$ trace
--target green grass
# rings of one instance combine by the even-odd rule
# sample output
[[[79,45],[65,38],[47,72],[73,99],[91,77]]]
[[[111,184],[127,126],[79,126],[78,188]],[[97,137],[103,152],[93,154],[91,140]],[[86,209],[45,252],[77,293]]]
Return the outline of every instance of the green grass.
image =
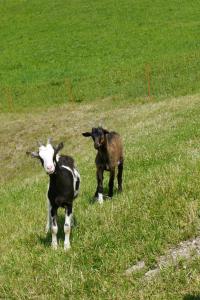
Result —
[[[128,278],[123,275],[125,270],[139,260],[144,260],[148,268],[153,267],[158,257],[180,242],[199,235],[200,195],[200,144],[199,140],[200,126],[200,72],[199,1],[172,1],[126,0],[122,1],[56,0],[41,1],[11,0],[0,2],[0,149],[1,261],[0,299],[119,299],[152,300],[200,299],[200,260],[182,261],[175,267],[166,267],[151,283],[144,280],[144,270]],[[72,248],[67,254],[63,250],[64,235],[63,231],[64,213],[59,211],[59,250],[54,252],[50,247],[51,237],[44,233],[46,217],[46,190],[48,179],[38,162],[26,157],[25,152],[36,148],[36,141],[50,136],[57,142],[64,141],[65,145],[63,152],[74,156],[81,174],[81,192],[75,203],[74,211],[77,223],[71,235]],[[100,123],[121,133],[125,147],[124,192],[120,195],[115,194],[112,201],[106,201],[102,206],[90,203],[96,187],[94,159],[95,153],[91,140],[82,138],[81,133]],[[147,69],[150,73],[151,97],[147,97]],[[105,175],[105,187],[108,180]]]
[[[117,95],[118,97],[133,99],[147,97],[147,75],[145,70],[150,66],[151,74],[151,95],[157,98],[190,94],[199,92],[200,80],[200,72],[199,5],[198,1],[163,1],[135,0],[113,1],[81,0],[71,1],[57,0],[41,1],[35,0],[27,1],[12,0],[0,2],[0,38],[1,42],[0,51],[0,111],[18,111],[32,107],[38,107],[65,103],[69,101],[83,101]]]
[[[0,164],[1,236],[1,299],[134,299],[138,300],[149,299],[199,299],[200,260],[180,262],[178,266],[165,268],[151,283],[143,280],[143,271],[128,278],[123,275],[124,271],[138,260],[143,259],[148,267],[154,267],[157,258],[171,247],[186,239],[194,237],[199,234],[200,174],[200,144],[199,140],[200,124],[200,95],[140,104],[135,104],[108,99],[97,102],[82,104],[70,104],[48,109],[44,112],[16,113],[1,113],[2,119],[0,153],[2,153]],[[71,237],[72,248],[67,254],[63,250],[63,227],[64,215],[61,209],[59,213],[59,251],[53,251],[50,246],[50,235],[46,236],[44,232],[46,217],[46,201],[45,196],[48,179],[38,162],[25,156],[26,150],[34,150],[37,139],[46,139],[50,134],[56,142],[65,141],[64,153],[72,154],[75,158],[82,177],[80,196],[75,201],[74,213],[77,221]],[[91,141],[82,137],[81,132],[88,129],[102,119],[106,127],[121,132],[125,147],[124,192],[120,195],[115,194],[112,201],[105,201],[102,206],[90,202],[96,186],[94,161],[95,153]],[[79,119],[78,125],[73,121]],[[105,186],[108,179],[106,175]]]

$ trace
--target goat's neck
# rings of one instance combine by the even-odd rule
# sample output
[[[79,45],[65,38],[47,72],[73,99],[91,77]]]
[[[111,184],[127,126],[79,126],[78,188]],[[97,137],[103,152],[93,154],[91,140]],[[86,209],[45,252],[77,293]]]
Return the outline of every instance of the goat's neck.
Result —
[[[106,153],[107,155],[107,137],[105,136],[104,142],[98,151],[101,156],[105,156]]]
[[[99,158],[100,156],[102,160],[105,161],[107,160],[107,148],[105,144],[104,145],[103,144],[99,150],[98,148],[98,152]]]
[[[55,159],[54,164],[55,162],[55,169],[54,173],[49,175],[50,179],[50,181],[55,179],[57,175],[59,172],[60,168],[58,163]]]

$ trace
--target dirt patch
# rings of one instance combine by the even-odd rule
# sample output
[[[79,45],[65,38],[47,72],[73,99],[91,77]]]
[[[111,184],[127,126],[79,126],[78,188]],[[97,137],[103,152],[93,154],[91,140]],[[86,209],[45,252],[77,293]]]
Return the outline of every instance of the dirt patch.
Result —
[[[157,260],[157,264],[156,268],[148,270],[145,274],[144,276],[148,279],[152,279],[156,275],[164,268],[169,267],[167,266],[177,265],[180,260],[191,260],[195,258],[200,257],[200,237],[197,237],[197,238],[190,240],[185,241],[180,243],[180,244],[175,247],[171,248],[166,254],[167,255],[160,256]],[[142,261],[138,262],[129,268],[125,271],[125,275],[128,276],[136,272],[145,268],[145,264],[144,261]]]

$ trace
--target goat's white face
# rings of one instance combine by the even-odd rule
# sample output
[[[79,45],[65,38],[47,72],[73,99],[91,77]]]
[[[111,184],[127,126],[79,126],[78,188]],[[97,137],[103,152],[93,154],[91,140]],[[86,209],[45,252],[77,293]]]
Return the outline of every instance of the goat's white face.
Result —
[[[51,144],[47,144],[46,146],[43,145],[39,147],[39,155],[42,160],[45,171],[49,174],[50,174],[54,173],[55,169],[55,165],[53,160],[55,151]]]

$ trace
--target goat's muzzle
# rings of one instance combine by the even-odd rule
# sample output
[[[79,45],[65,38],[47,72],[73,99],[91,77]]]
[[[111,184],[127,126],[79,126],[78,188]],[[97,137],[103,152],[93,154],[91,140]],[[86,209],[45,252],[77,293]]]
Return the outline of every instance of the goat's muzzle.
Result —
[[[53,164],[52,166],[48,166],[46,169],[46,173],[49,175],[53,174],[55,171],[55,167]]]
[[[94,147],[97,151],[101,146],[102,145],[98,143],[94,143]]]

